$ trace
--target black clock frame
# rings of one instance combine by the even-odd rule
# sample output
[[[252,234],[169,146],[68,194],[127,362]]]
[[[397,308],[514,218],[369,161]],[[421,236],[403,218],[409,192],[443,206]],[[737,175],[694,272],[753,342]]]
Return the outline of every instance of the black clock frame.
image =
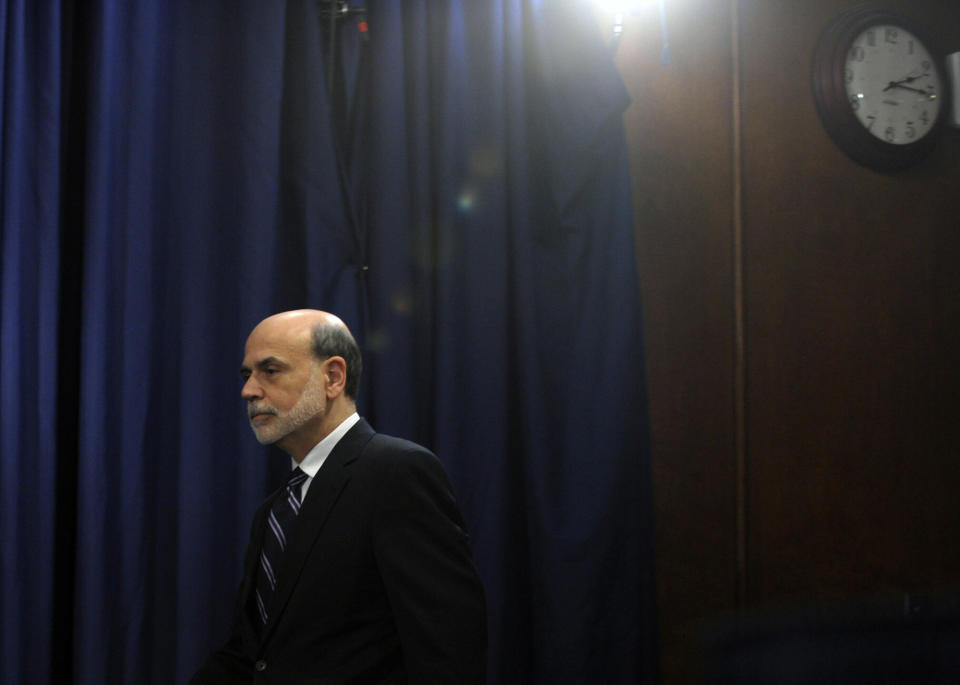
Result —
[[[914,165],[930,153],[943,129],[949,107],[949,87],[939,63],[942,57],[915,22],[901,14],[868,4],[856,6],[838,15],[821,34],[814,53],[812,78],[814,97],[825,129],[834,142],[853,160],[876,171],[893,172]],[[916,142],[899,145],[880,140],[869,132],[857,118],[849,103],[845,81],[845,64],[847,54],[855,39],[870,27],[884,24],[899,26],[913,34],[929,50],[944,91],[938,94],[941,99],[936,120],[926,135]]]

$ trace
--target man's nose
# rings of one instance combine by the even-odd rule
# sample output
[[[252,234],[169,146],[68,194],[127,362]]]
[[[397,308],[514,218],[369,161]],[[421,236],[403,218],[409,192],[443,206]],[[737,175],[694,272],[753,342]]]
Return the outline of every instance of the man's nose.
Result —
[[[258,399],[263,397],[263,390],[259,383],[257,383],[253,375],[251,375],[244,384],[241,390],[241,397],[248,401]]]

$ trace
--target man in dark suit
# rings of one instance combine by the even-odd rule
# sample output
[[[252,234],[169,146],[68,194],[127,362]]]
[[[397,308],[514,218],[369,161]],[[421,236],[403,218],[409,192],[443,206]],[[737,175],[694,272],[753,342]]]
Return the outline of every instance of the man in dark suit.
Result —
[[[473,562],[464,524],[445,473],[438,459],[422,446],[377,433],[356,413],[355,402],[361,368],[360,351],[343,322],[326,312],[303,310],[274,315],[261,322],[248,337],[242,366],[243,390],[252,429],[261,444],[275,444],[290,455],[294,469],[288,484],[269,497],[255,513],[230,638],[191,679],[192,685],[334,683],[378,684],[397,683],[484,683],[487,640],[484,592]]]

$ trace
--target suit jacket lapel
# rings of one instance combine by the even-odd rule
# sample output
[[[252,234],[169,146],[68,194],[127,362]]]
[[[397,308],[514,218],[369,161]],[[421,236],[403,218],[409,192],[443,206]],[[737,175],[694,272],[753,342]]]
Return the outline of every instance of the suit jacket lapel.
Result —
[[[268,622],[262,633],[262,640],[266,641],[283,613],[311,550],[329,514],[349,479],[349,464],[358,457],[363,447],[374,436],[374,431],[365,420],[361,419],[347,432],[330,453],[311,483],[283,557],[278,576],[278,587],[270,606]]]

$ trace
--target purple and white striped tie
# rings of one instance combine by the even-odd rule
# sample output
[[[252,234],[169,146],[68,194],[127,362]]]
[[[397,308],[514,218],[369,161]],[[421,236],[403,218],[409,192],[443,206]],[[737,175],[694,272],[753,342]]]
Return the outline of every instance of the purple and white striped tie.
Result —
[[[300,499],[301,487],[308,475],[296,467],[291,473],[284,489],[276,498],[268,514],[259,561],[255,594],[255,602],[262,625],[266,624],[269,617],[268,609],[277,585],[277,575],[282,557],[287,545],[287,538],[300,509]]]

